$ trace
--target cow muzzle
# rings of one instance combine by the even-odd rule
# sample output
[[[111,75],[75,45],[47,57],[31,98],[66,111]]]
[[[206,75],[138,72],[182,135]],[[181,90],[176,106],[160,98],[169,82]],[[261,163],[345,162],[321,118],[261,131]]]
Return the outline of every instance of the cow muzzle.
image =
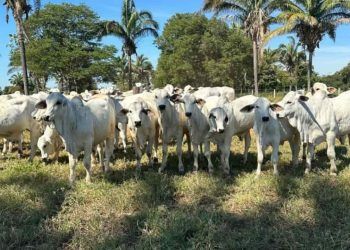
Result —
[[[164,111],[166,107],[165,105],[160,105],[158,106],[161,111]]]
[[[263,117],[262,118],[263,123],[264,122],[268,122],[269,121],[269,117],[265,117],[267,116]]]
[[[218,133],[223,134],[225,130],[223,129],[218,129]]]
[[[188,118],[192,116],[192,113],[191,112],[186,112],[185,114],[187,118],[188,116]]]
[[[141,121],[135,121],[135,126],[137,127],[141,127]]]

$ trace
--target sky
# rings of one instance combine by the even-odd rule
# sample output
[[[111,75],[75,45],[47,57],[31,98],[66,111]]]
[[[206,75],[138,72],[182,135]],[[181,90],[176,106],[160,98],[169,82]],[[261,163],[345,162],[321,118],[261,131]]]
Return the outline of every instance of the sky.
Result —
[[[315,54],[314,61],[315,71],[322,75],[331,74],[339,70],[350,62],[350,25],[339,26],[337,33],[337,37],[335,42],[326,37],[321,43]],[[199,11],[204,0],[135,0],[137,9],[151,11],[154,17],[160,24],[160,32],[162,32],[164,25],[169,18],[176,13],[189,13]],[[2,88],[8,84],[9,74],[8,76],[9,52],[10,50],[8,46],[10,39],[9,34],[15,34],[15,26],[11,17],[8,25],[5,21],[6,12],[4,7],[0,4],[0,87]],[[59,3],[68,2],[74,4],[86,4],[99,15],[102,20],[120,20],[122,0],[67,0],[63,1],[59,0],[52,0],[50,1],[42,0],[42,5],[49,3]],[[138,53],[143,54],[149,58],[154,65],[156,65],[160,52],[154,44],[154,38],[142,38],[138,43]],[[270,41],[267,47],[276,48],[282,43],[287,41],[286,36],[281,36]],[[117,38],[111,37],[106,37],[102,42],[106,44],[114,44],[120,52],[121,44]]]

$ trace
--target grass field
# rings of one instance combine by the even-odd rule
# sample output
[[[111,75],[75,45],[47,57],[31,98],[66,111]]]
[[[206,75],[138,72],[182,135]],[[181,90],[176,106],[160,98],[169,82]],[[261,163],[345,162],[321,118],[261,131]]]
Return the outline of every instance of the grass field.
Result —
[[[220,169],[216,169],[212,176],[208,175],[205,160],[201,157],[199,173],[192,173],[192,159],[184,154],[186,173],[183,177],[177,174],[177,161],[174,147],[170,147],[169,165],[164,174],[157,174],[157,166],[151,169],[146,168],[147,157],[143,158],[144,168],[141,175],[136,177],[134,156],[130,148],[125,159],[119,153],[110,173],[104,174],[96,167],[93,172],[93,184],[84,184],[85,170],[79,162],[77,182],[73,188],[68,185],[68,159],[63,153],[58,164],[43,165],[38,158],[32,163],[28,163],[26,159],[18,160],[13,153],[0,161],[0,249],[33,249],[115,249],[212,249],[291,248],[320,249],[341,248],[348,249],[350,245],[350,160],[349,145],[336,147],[339,175],[335,177],[328,174],[329,166],[324,144],[318,147],[314,171],[305,177],[302,162],[297,169],[290,166],[291,153],[287,143],[280,147],[280,177],[273,176],[271,161],[265,164],[260,178],[255,179],[256,157],[255,141],[253,139],[247,165],[242,165],[243,144],[236,137],[232,144],[233,153],[230,158],[232,177],[224,178]],[[218,165],[218,155],[214,153],[213,162]]]

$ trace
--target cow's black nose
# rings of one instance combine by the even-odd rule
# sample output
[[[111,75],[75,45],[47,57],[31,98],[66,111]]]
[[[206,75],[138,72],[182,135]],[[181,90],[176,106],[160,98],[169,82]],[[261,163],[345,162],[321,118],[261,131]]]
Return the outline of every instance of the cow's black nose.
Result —
[[[50,121],[50,117],[49,116],[45,116],[43,119],[44,121],[49,122]]]
[[[280,118],[280,114],[278,113],[276,114],[277,118]]]
[[[220,129],[217,131],[221,134],[224,133],[224,129]]]
[[[141,121],[136,121],[135,124],[136,127],[140,127],[141,125]]]
[[[192,113],[191,112],[187,112],[185,113],[186,117],[191,117],[192,115]]]
[[[165,110],[165,107],[167,106],[163,105],[159,105],[159,109],[161,110]]]
[[[269,117],[262,117],[262,121],[264,122],[268,122],[269,121]]]

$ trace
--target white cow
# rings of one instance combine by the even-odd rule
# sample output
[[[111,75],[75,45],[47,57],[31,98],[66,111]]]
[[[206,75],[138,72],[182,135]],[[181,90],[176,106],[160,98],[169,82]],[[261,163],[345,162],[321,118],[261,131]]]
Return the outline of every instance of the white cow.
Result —
[[[114,105],[115,103],[116,119],[116,123],[115,140],[116,146],[118,146],[119,138],[120,137],[122,142],[123,148],[124,153],[126,153],[127,133],[127,125],[128,121],[127,114],[126,116],[124,111],[123,113],[123,107],[120,101],[121,100],[116,97],[113,97]]]
[[[226,174],[229,174],[230,170],[229,162],[230,148],[233,135],[245,135],[246,144],[245,147],[245,154],[246,156],[250,143],[250,137],[249,130],[254,126],[254,114],[252,113],[245,114],[239,111],[244,107],[256,101],[257,97],[250,95],[248,96],[241,97],[231,102],[227,102],[225,98],[220,98],[216,101],[206,102],[203,108],[203,112],[206,116],[208,120],[210,128],[208,135],[209,142],[210,141],[217,144],[221,153],[221,166]]]
[[[330,99],[333,104],[336,119],[339,129],[337,136],[344,145],[345,140],[345,136],[348,135],[349,139],[349,144],[350,142],[350,108],[349,110],[350,102],[350,91],[346,91],[335,97]],[[326,91],[328,95],[333,94],[335,93],[337,89],[333,87],[328,87],[326,84],[322,83],[315,83],[312,88],[312,93],[316,93],[318,91]]]
[[[180,173],[184,173],[184,168],[182,160],[182,144],[184,135],[186,134],[188,145],[188,151],[191,152],[191,146],[189,128],[186,115],[185,114],[184,105],[181,103],[176,105],[171,99],[171,95],[167,89],[160,89],[155,92],[156,103],[160,113],[160,121],[162,132],[162,148],[163,156],[161,165],[158,172],[162,172],[165,168],[167,164],[168,152],[168,145],[175,137],[177,146],[176,148],[178,159],[178,167]]]
[[[210,143],[207,139],[207,135],[209,131],[209,124],[207,119],[205,115],[201,110],[203,105],[204,105],[205,101],[201,99],[196,99],[192,94],[188,94],[180,95],[176,95],[171,98],[177,103],[183,103],[185,110],[185,114],[188,119],[190,131],[190,135],[193,148],[194,162],[194,171],[198,171],[198,162],[199,146],[204,143],[204,151],[205,156],[208,161],[208,168],[211,173],[213,170],[213,165],[211,160],[210,147]],[[210,97],[207,99],[214,98],[219,98],[217,97]]]
[[[64,142],[65,148],[68,153],[69,157],[70,174],[69,179],[71,183],[74,183],[76,175],[76,165],[80,151],[84,151],[84,166],[86,170],[86,181],[91,183],[91,158],[92,148],[105,142],[105,155],[104,170],[108,171],[110,157],[113,152],[115,129],[115,110],[113,101],[108,96],[100,96],[89,101],[85,106],[79,98],[68,99],[59,93],[51,93],[46,100],[37,103],[36,107],[40,109],[46,109],[43,119],[48,122],[52,122]]]
[[[233,101],[235,98],[235,91],[233,88],[225,86],[219,87],[207,87],[193,88],[192,86],[188,85],[184,87],[184,94],[188,93],[192,93],[197,99],[205,99],[211,96],[219,96],[227,98],[229,101]]]
[[[53,160],[57,162],[59,155],[59,153],[63,145],[63,142],[59,134],[56,129],[52,126],[48,125],[45,129],[44,133],[39,139],[37,144],[39,149],[41,153],[41,157],[44,162],[48,162],[49,156],[53,154]]]
[[[248,113],[254,111],[255,118],[254,129],[256,137],[257,151],[257,176],[261,175],[261,167],[264,159],[265,151],[268,146],[272,146],[273,150],[270,158],[274,168],[274,174],[278,176],[278,153],[279,145],[285,143],[283,142],[288,141],[290,145],[292,153],[292,162],[293,166],[298,166],[298,156],[300,149],[300,136],[297,129],[291,126],[286,118],[277,118],[275,111],[281,111],[283,108],[277,104],[271,104],[267,98],[260,98],[253,103],[244,107],[241,111]]]
[[[305,173],[309,173],[311,169],[311,160],[314,156],[314,147],[323,141],[327,141],[327,155],[330,160],[331,166],[331,174],[335,174],[337,170],[335,163],[335,139],[338,132],[338,127],[332,101],[327,96],[327,92],[323,90],[317,91],[309,98],[294,91],[289,92],[278,104],[283,107],[283,111],[279,112],[279,117],[287,117],[292,126],[298,129],[302,142],[308,143],[307,165]]]
[[[36,121],[32,119],[31,114],[33,112],[35,103],[35,99],[31,97],[18,95],[18,96],[13,98],[6,101],[0,102],[0,136],[11,141],[21,140],[20,139],[24,130],[30,130],[30,142],[31,146],[30,161],[34,158],[35,154],[37,141],[40,136],[40,125]]]
[[[153,165],[154,161],[158,161],[157,152],[158,146],[158,142],[160,130],[159,119],[159,114],[153,94],[148,92],[144,92],[142,93],[127,97],[121,102],[123,108],[121,112],[124,112],[127,116],[127,122],[131,136],[136,154],[137,162],[136,168],[140,170],[141,166],[141,162],[140,164],[143,149],[146,148],[146,153],[149,159],[149,166]],[[152,149],[154,148],[153,153],[152,157]]]

